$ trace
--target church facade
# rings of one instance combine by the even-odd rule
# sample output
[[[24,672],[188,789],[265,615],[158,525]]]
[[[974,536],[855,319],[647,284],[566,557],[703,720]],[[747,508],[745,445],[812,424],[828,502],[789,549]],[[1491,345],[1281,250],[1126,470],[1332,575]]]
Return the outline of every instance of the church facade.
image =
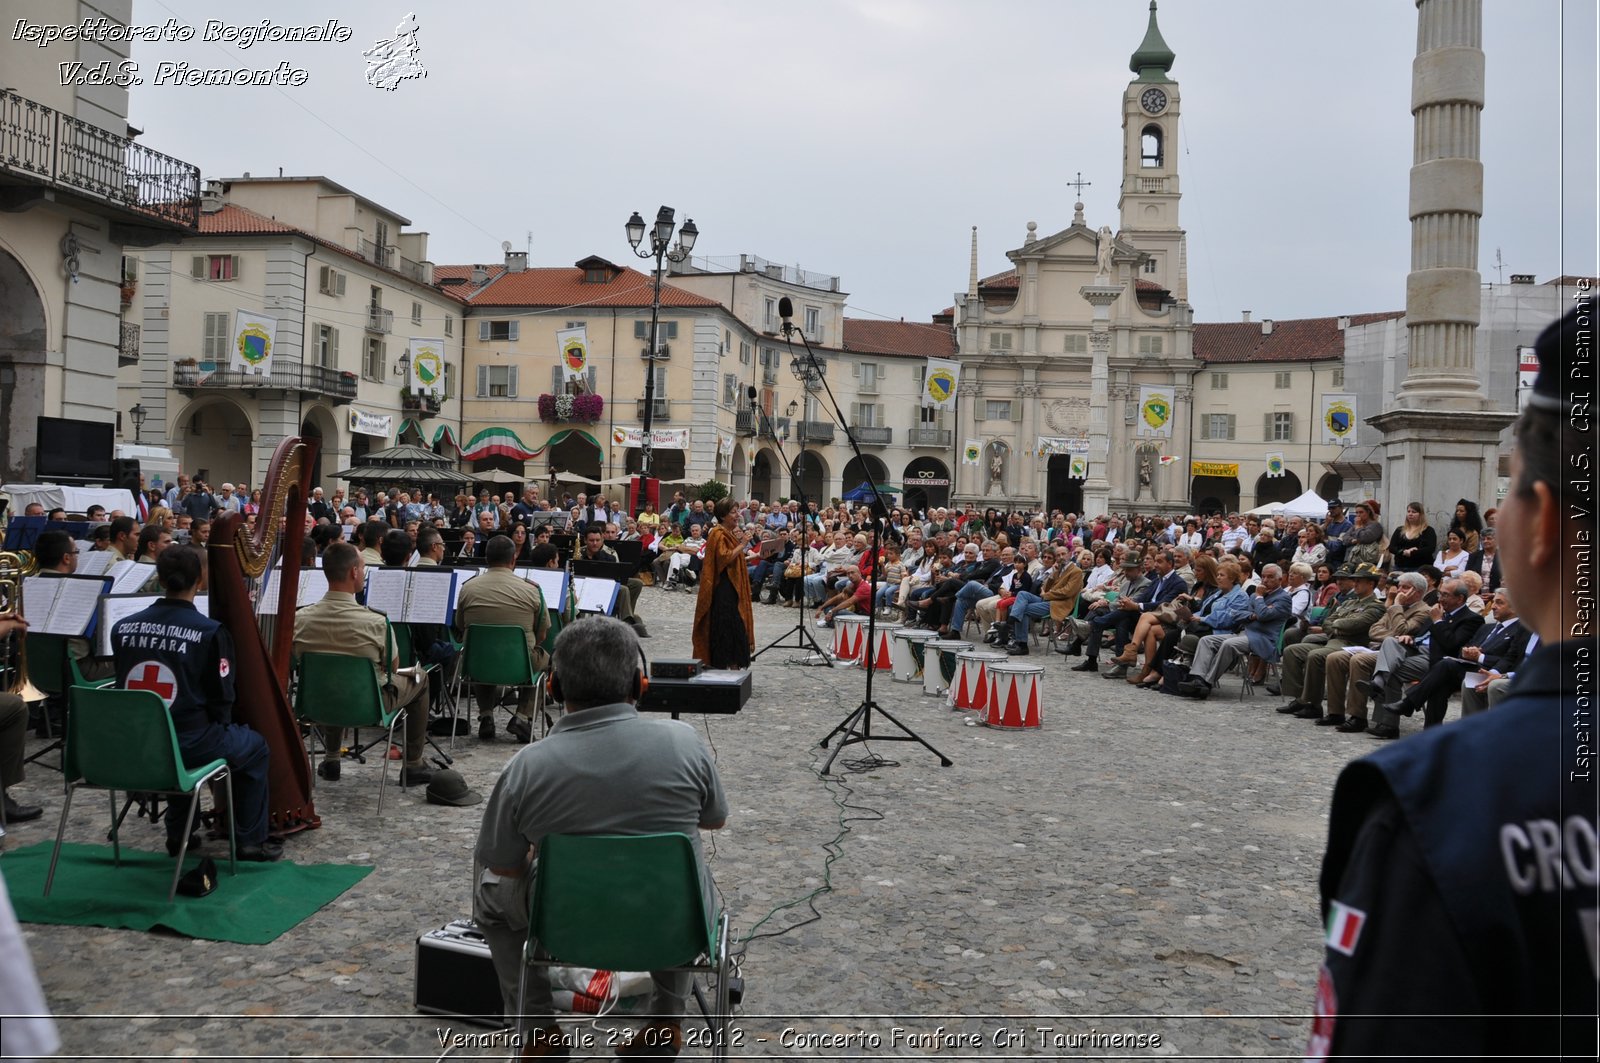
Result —
[[[1066,512],[1179,511],[1189,507],[1194,376],[1201,367],[1194,354],[1194,314],[1188,301],[1185,233],[1181,226],[1178,160],[1179,87],[1170,75],[1175,56],[1161,38],[1153,1],[1146,36],[1129,63],[1135,75],[1122,94],[1123,152],[1117,231],[1092,227],[1078,202],[1069,228],[1043,236],[1030,221],[1021,247],[1007,252],[1012,269],[980,280],[975,229],[967,291],[956,296],[955,316],[962,369],[962,396],[957,418],[955,503],[1061,509]]]

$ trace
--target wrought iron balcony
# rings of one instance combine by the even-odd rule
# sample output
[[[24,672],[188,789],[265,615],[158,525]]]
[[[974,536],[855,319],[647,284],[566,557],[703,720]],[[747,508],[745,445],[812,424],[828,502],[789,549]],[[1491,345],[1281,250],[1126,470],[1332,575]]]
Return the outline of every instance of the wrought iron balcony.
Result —
[[[162,226],[192,231],[197,228],[200,202],[200,168],[7,90],[0,90],[0,185],[30,185],[58,189],[102,208],[110,207],[119,220],[133,224]],[[15,194],[0,195],[0,207],[17,203]]]
[[[803,420],[798,422],[797,437],[802,443],[830,443],[834,439],[835,425],[830,421]]]
[[[657,348],[655,356],[657,360],[670,360],[670,344],[666,343],[661,343]],[[641,347],[641,359],[650,359],[650,349],[648,344]]]
[[[771,386],[778,384],[779,372],[776,366],[769,365],[762,368],[762,380],[764,385]]]
[[[363,258],[385,268],[393,268],[395,256],[392,248],[382,245],[370,240],[362,239],[361,244],[361,254]]]
[[[741,409],[736,411],[736,434],[741,436],[750,437],[756,435],[758,417],[756,411],[752,409]]]
[[[671,400],[665,399],[655,399],[653,405],[652,422],[670,421]],[[636,417],[642,422],[645,416],[646,404],[645,399],[636,399]]]
[[[140,351],[141,327],[137,324],[126,322],[122,322],[118,354],[118,366],[138,364]]]
[[[337,405],[354,401],[357,391],[357,380],[354,373],[316,365],[274,361],[269,374],[256,374],[232,370],[217,362],[188,360],[173,363],[173,387],[187,391],[196,389],[277,390],[310,394],[329,398]]]
[[[952,441],[952,430],[939,428],[910,428],[907,434],[907,445],[914,447],[925,447],[948,448]]]
[[[366,328],[371,331],[387,334],[392,331],[393,311],[381,307],[369,306]]]
[[[773,418],[769,417],[761,417],[758,422],[758,437],[767,440],[780,441],[788,439],[790,425],[790,419],[786,417]]]
[[[859,444],[869,446],[886,446],[892,444],[893,431],[892,427],[868,426],[853,425],[851,431]]]

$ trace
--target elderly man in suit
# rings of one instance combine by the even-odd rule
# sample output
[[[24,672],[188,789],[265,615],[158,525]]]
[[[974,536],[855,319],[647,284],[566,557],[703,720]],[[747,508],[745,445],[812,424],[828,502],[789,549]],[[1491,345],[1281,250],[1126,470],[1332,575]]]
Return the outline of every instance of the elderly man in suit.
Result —
[[[1283,571],[1278,564],[1269,564],[1262,569],[1260,591],[1249,600],[1249,615],[1236,632],[1218,632],[1200,637],[1190,669],[1190,679],[1178,686],[1179,693],[1202,700],[1209,696],[1221,676],[1246,652],[1269,660],[1276,657],[1278,637],[1292,614],[1291,595],[1283,586]]]
[[[1525,652],[1531,632],[1520,623],[1507,593],[1502,588],[1493,597],[1493,623],[1483,623],[1477,630],[1471,641],[1461,648],[1459,656],[1445,655],[1436,660],[1417,684],[1398,699],[1381,707],[1384,714],[1411,715],[1419,705],[1424,707],[1425,727],[1435,726],[1444,719],[1450,695],[1461,687],[1464,676],[1470,671],[1493,671],[1502,673],[1514,671]]]
[[[1424,599],[1429,586],[1427,578],[1420,571],[1391,575],[1390,595],[1385,613],[1370,629],[1366,648],[1375,652],[1363,652],[1351,648],[1329,657],[1327,661],[1325,686],[1329,713],[1317,721],[1321,725],[1336,727],[1342,733],[1365,731],[1368,725],[1366,710],[1371,678],[1384,654],[1383,647],[1392,638],[1416,636],[1426,629],[1430,621],[1430,606]]]
[[[1321,706],[1325,688],[1325,666],[1328,658],[1346,647],[1367,644],[1371,626],[1383,616],[1385,606],[1374,594],[1381,575],[1375,565],[1363,563],[1353,569],[1342,570],[1340,575],[1352,579],[1356,592],[1348,599],[1338,604],[1307,637],[1284,652],[1282,691],[1292,699],[1276,711],[1303,719],[1319,719],[1324,715]]]
[[[1417,636],[1398,635],[1385,639],[1379,650],[1372,680],[1366,690],[1379,704],[1367,733],[1379,739],[1397,738],[1400,709],[1388,708],[1399,703],[1406,684],[1424,677],[1444,658],[1458,656],[1483,625],[1485,619],[1468,607],[1470,592],[1465,580],[1451,577],[1440,584],[1437,603],[1430,610],[1431,623]],[[1439,719],[1424,718],[1429,727],[1442,720],[1442,708]]]
[[[1129,638],[1140,616],[1160,609],[1188,590],[1188,586],[1177,572],[1175,555],[1171,548],[1165,548],[1157,553],[1155,574],[1144,590],[1130,596],[1122,597],[1099,617],[1091,618],[1084,662],[1073,667],[1073,671],[1098,671],[1098,651],[1106,629],[1112,629],[1114,648],[1120,648]],[[1126,676],[1129,665],[1115,662],[1105,674],[1113,679]]]

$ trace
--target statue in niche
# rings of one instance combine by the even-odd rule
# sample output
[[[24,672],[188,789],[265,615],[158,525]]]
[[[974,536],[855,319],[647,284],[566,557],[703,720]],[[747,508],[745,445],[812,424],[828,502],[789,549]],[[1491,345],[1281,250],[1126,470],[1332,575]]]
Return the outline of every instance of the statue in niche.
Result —
[[[995,444],[990,447],[991,456],[989,466],[988,486],[992,488],[997,486],[1003,490],[1004,468],[1004,449],[1003,445]]]
[[[1098,232],[1098,275],[1107,278],[1111,276],[1114,238],[1111,228],[1103,225]]]
[[[1153,496],[1153,467],[1148,455],[1141,455],[1138,473],[1138,484],[1135,497],[1137,499],[1147,492]]]

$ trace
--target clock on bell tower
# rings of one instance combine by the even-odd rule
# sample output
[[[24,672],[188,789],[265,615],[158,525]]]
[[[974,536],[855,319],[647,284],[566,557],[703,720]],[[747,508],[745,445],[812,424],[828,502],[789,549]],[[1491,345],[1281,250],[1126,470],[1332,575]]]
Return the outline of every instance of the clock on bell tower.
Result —
[[[1124,153],[1122,182],[1119,203],[1121,226],[1126,233],[1137,231],[1179,233],[1179,180],[1176,163],[1179,110],[1179,88],[1169,75],[1176,57],[1163,39],[1157,25],[1156,2],[1151,0],[1148,27],[1145,37],[1130,59],[1130,68],[1137,76],[1125,89],[1123,108]]]

